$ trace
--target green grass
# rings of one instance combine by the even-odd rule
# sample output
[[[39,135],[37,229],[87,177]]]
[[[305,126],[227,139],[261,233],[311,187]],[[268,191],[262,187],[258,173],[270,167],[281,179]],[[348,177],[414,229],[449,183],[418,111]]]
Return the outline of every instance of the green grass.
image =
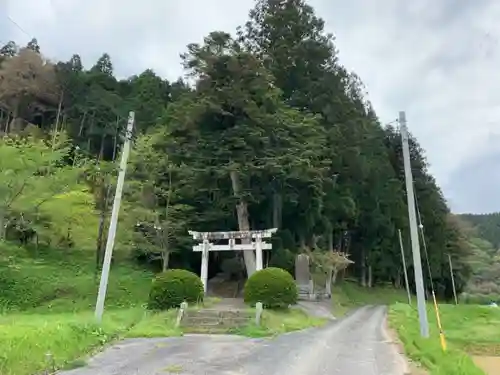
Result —
[[[465,353],[470,352],[484,355],[499,354],[498,350],[500,343],[500,314],[498,310],[482,306],[458,305],[440,305],[441,318],[448,348],[444,353],[441,348],[434,310],[432,306],[428,306],[428,315],[431,335],[429,339],[420,338],[417,310],[407,305],[397,304],[390,308],[390,324],[396,329],[408,355],[411,359],[420,363],[429,370],[431,375],[484,375],[482,371],[475,366],[471,358]]]
[[[54,369],[67,366],[74,367],[75,361],[83,354],[98,348],[128,331],[130,327],[142,319],[144,314],[141,308],[107,312],[101,325],[96,324],[92,312],[43,315],[35,314],[11,314],[0,317],[0,329],[1,333],[0,348],[0,375],[31,375],[49,369]]]
[[[377,286],[370,288],[362,287],[356,282],[347,280],[336,285],[332,288],[333,315],[340,318],[353,309],[359,307],[367,305],[392,305],[395,303],[407,302],[407,295],[405,290],[395,289],[391,287]]]
[[[431,337],[425,340],[420,337],[418,316],[415,308],[408,306],[406,291],[387,287],[364,288],[353,282],[344,282],[333,288],[333,312],[335,316],[341,316],[354,308],[366,305],[379,305],[384,304],[389,306],[389,323],[397,332],[404,346],[407,356],[414,361],[419,363],[429,370],[430,375],[485,375],[474,363],[468,354],[500,356],[500,310],[489,307],[466,305],[439,305],[441,320],[449,349],[444,353],[441,348],[437,326],[435,312],[433,305],[428,305],[428,317],[431,330]],[[412,296],[413,304],[416,304],[415,296]]]
[[[0,249],[0,288],[4,291],[0,296],[0,311],[15,311],[19,312],[27,310],[40,313],[50,313],[87,311],[95,306],[99,277],[95,276],[94,262],[90,254],[83,254],[76,252],[70,257],[66,256],[61,259],[54,253],[33,257],[26,249],[3,245]],[[107,290],[106,307],[112,309],[138,307],[146,302],[153,274],[124,262],[112,266]]]
[[[142,319],[128,331],[124,335],[125,338],[148,338],[161,337],[182,336],[182,330],[175,327],[177,313],[175,309],[161,313],[153,313],[148,311],[144,312],[143,320]]]
[[[298,309],[288,309],[284,310],[264,310],[261,319],[261,325],[258,326],[253,323],[241,329],[232,332],[249,337],[270,337],[285,333],[324,325],[327,321],[326,319],[308,316],[304,311]]]
[[[143,305],[147,300],[153,274],[133,266],[127,262],[120,262],[112,266],[107,292],[105,313],[102,325],[96,324],[93,314],[99,281],[95,276],[93,254],[76,251],[61,255],[57,250],[45,251],[35,255],[28,250],[1,242],[0,247],[0,355],[0,375],[31,375],[47,369],[66,367],[77,367],[85,364],[79,358],[116,338],[128,335],[146,333],[147,321],[152,321],[151,327],[155,327],[155,322],[161,318],[144,313]],[[167,329],[163,335],[171,334]]]
[[[103,323],[97,324],[93,315],[98,285],[93,262],[93,255],[76,251],[62,255],[55,250],[34,254],[25,249],[3,243],[0,248],[0,375],[32,375],[43,371],[64,368],[68,369],[85,366],[87,356],[102,349],[104,345],[121,338],[148,337],[165,337],[182,335],[182,330],[175,327],[176,311],[154,313],[144,310],[153,274],[121,260],[112,266],[108,286]],[[324,324],[326,320],[309,317],[301,310],[267,311],[263,313],[261,327],[256,327],[253,323],[243,329],[229,332],[253,337],[265,337]],[[192,309],[210,308],[220,301],[216,298],[207,298],[203,304],[188,307]]]

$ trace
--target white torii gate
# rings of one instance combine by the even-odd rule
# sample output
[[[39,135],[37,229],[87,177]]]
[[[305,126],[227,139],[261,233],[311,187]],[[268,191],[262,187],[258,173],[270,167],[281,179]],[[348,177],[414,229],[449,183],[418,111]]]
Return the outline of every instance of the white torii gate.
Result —
[[[268,250],[272,249],[272,244],[261,240],[264,238],[269,238],[277,231],[277,227],[271,229],[261,230],[238,231],[205,232],[187,231],[194,239],[201,242],[197,245],[193,246],[193,251],[202,253],[201,272],[201,277],[204,287],[204,292],[207,292],[208,271],[209,251],[256,251],[256,270],[263,270],[263,250]],[[228,244],[212,244],[212,240],[228,240]],[[242,240],[245,239],[250,239],[250,243],[244,244],[236,244],[236,239]]]

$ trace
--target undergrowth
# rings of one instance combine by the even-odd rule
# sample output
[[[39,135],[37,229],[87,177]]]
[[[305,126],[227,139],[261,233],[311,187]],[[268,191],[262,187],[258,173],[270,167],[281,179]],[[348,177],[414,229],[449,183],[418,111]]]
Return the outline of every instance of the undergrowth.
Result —
[[[106,309],[101,324],[97,324],[93,315],[99,279],[96,275],[92,255],[79,252],[61,255],[54,251],[40,251],[35,254],[25,249],[3,243],[0,248],[0,327],[2,338],[0,342],[0,375],[31,375],[63,368],[67,369],[85,366],[87,356],[102,349],[104,345],[121,338],[150,337],[165,337],[182,335],[182,330],[175,327],[176,310],[158,313],[146,311],[145,307],[152,282],[153,274],[124,261],[112,265],[105,304]],[[324,324],[325,320],[307,316],[303,311],[292,309],[284,311],[264,311],[262,318],[262,324],[259,328],[252,323],[247,327],[229,333],[255,337],[265,337]],[[191,305],[192,309],[209,308],[219,302],[217,298],[207,298],[202,305]]]
[[[355,308],[367,305],[385,305],[389,306],[396,303],[407,302],[407,295],[404,289],[396,289],[391,286],[375,286],[371,288],[361,287],[358,282],[351,280],[346,280],[335,285],[332,289],[333,315],[337,317],[341,317],[351,310]]]
[[[411,359],[420,363],[429,370],[431,375],[484,375],[484,372],[477,367],[468,353],[474,351],[478,354],[488,354],[497,353],[500,342],[500,312],[496,309],[483,306],[441,305],[440,310],[443,327],[447,343],[447,350],[443,351],[440,344],[435,314],[432,306],[428,306],[428,316],[430,328],[430,338],[426,339],[420,336],[418,315],[416,309],[405,304],[396,304],[391,307],[389,314],[391,326],[396,330],[405,348],[406,353]]]

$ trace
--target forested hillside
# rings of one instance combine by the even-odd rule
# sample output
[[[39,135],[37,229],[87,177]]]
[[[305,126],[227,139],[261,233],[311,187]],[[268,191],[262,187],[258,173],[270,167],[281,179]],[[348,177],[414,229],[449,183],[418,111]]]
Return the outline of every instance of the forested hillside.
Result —
[[[459,217],[473,227],[475,234],[487,241],[491,243],[496,249],[500,248],[500,213],[496,213],[482,214],[466,214],[458,215]]]
[[[403,231],[409,275],[413,280],[401,145],[397,127],[385,126],[368,100],[361,79],[342,65],[332,37],[323,31],[324,23],[302,0],[260,0],[250,13],[248,22],[232,35],[230,30],[212,32],[199,44],[189,44],[181,57],[189,79],[170,82],[149,70],[124,80],[115,79],[111,57],[105,53],[89,70],[84,67],[77,50],[69,61],[47,61],[36,39],[24,47],[11,42],[0,49],[0,130],[4,134],[0,147],[0,237],[65,256],[85,252],[101,261],[113,195],[117,164],[128,111],[136,111],[134,151],[129,164],[115,252],[115,266],[119,267],[118,259],[130,258],[162,268],[173,266],[199,270],[199,254],[193,254],[187,231],[279,228],[268,263],[292,270],[295,254],[309,248],[315,251],[339,250],[347,253],[354,263],[347,272],[368,287],[376,283],[402,284],[402,268],[397,229]],[[468,244],[427,167],[424,152],[413,137],[410,146],[415,185],[433,277],[439,296],[452,296],[447,254],[452,254],[459,292],[464,288],[470,273]],[[220,254],[211,263],[211,275],[226,267],[237,267],[237,263]],[[246,252],[244,261],[247,271],[255,267],[253,254]]]
[[[462,231],[466,233],[472,252],[469,258],[472,271],[472,276],[466,288],[464,297],[469,300],[477,302],[489,302],[493,301],[500,302],[500,284],[499,280],[500,272],[500,251],[499,246],[500,240],[500,236],[498,232],[500,223],[500,215],[497,213],[476,215],[472,214],[458,215],[460,221],[462,226]]]

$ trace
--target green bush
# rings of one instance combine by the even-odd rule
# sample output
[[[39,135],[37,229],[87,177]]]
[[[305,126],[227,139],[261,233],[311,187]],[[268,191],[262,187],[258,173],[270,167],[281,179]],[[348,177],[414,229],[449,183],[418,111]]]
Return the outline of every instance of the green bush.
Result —
[[[500,295],[492,293],[488,294],[476,293],[462,293],[459,297],[461,303],[471,304],[475,304],[484,305],[489,304],[493,302],[498,303],[500,302]]]
[[[204,292],[202,281],[197,275],[189,271],[181,269],[171,269],[157,276],[153,281],[149,296],[148,308],[154,310],[164,310],[177,307],[184,301],[191,303],[199,302],[203,300]]]
[[[270,267],[256,272],[247,280],[244,289],[244,301],[252,306],[261,301],[265,308],[287,308],[288,306],[296,303],[298,298],[298,292],[297,287],[293,278],[287,271],[279,268]]]
[[[12,269],[0,263],[0,310],[6,310],[10,309],[15,310],[22,310],[35,307],[44,301],[48,299],[47,294],[48,294],[46,286],[38,280],[33,277],[24,274],[18,270]]]

